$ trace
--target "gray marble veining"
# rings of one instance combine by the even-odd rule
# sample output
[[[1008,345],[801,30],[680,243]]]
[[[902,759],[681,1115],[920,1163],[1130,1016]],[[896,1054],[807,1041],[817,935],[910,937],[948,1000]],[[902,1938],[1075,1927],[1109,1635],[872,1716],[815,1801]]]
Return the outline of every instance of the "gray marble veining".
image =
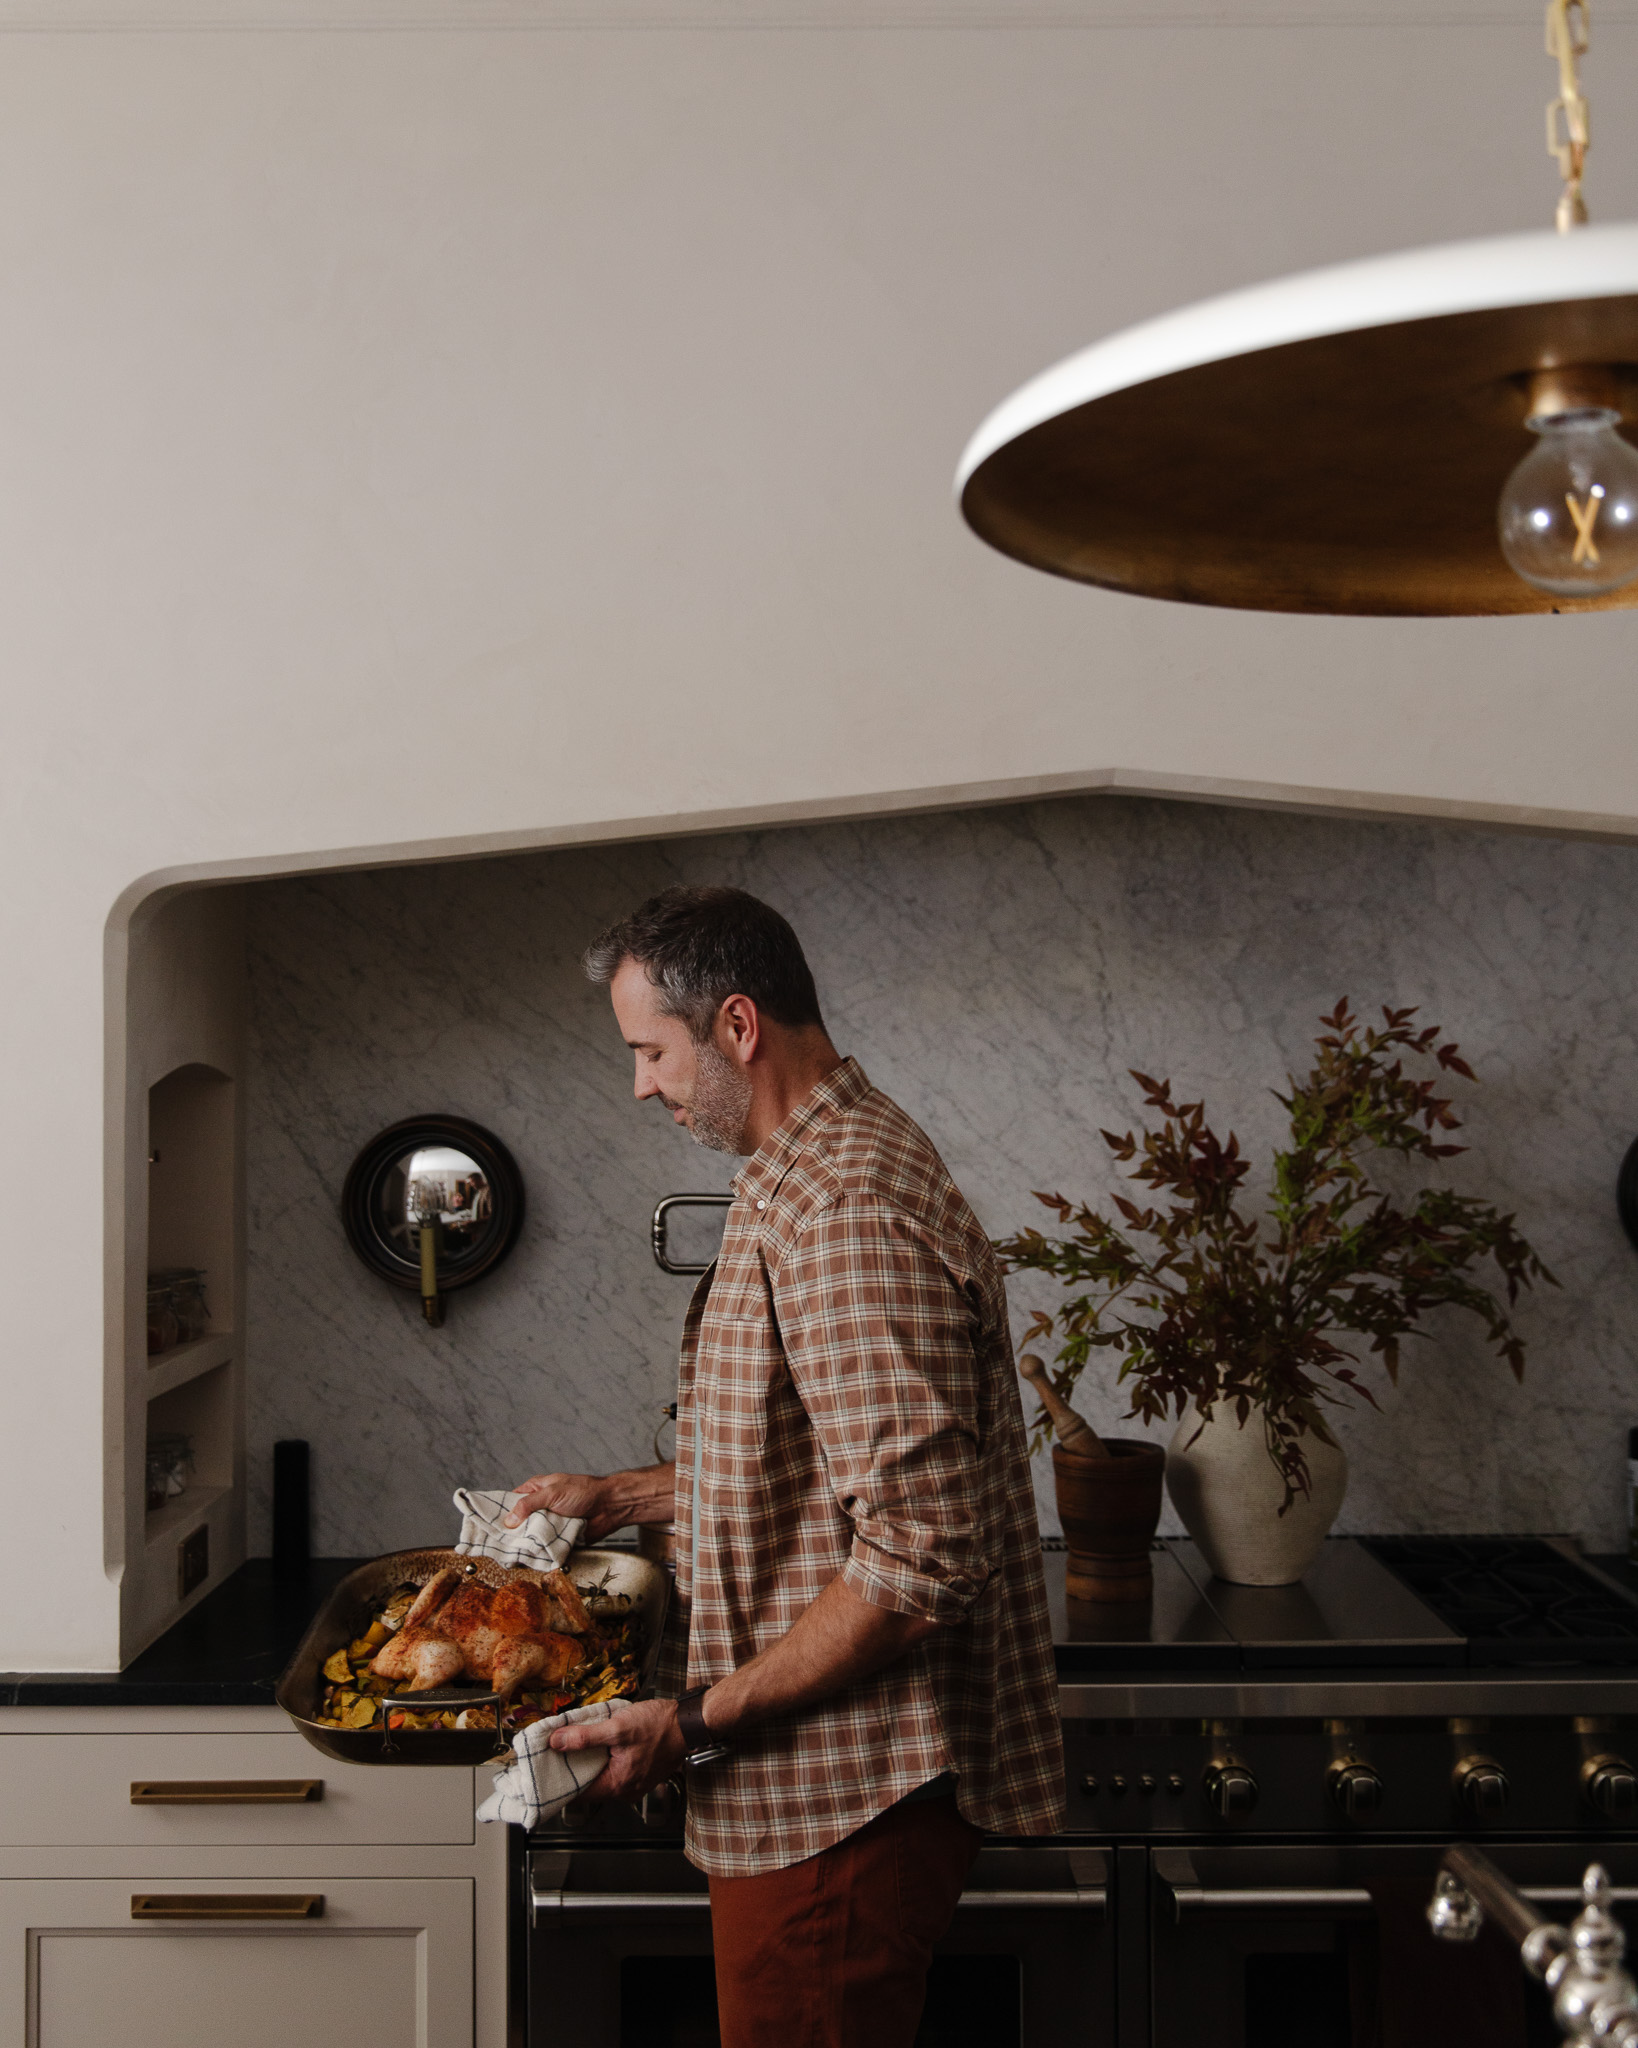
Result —
[[[654,1105],[638,1107],[605,996],[581,980],[577,954],[598,927],[669,881],[723,879],[756,890],[787,912],[808,946],[834,1037],[927,1128],[989,1229],[1047,1222],[1032,1189],[1102,1197],[1118,1182],[1098,1132],[1140,1118],[1130,1066],[1170,1077],[1262,1157],[1280,1125],[1272,1096],[1335,998],[1417,1005],[1459,1038],[1482,1083],[1459,1091],[1470,1147],[1449,1178],[1512,1209],[1564,1284],[1522,1304],[1530,1370],[1517,1387],[1466,1319],[1446,1313],[1407,1354],[1399,1388],[1336,1418],[1353,1467],[1344,1530],[1569,1530],[1607,1547],[1623,1541],[1624,1431],[1638,1416],[1638,1261],[1614,1215],[1614,1173],[1638,1125],[1638,851],[1441,824],[1363,822],[1121,798],[1091,799],[275,882],[248,889],[252,988],[249,1378],[253,1551],[267,1548],[270,1442],[294,1434],[313,1442],[317,1548],[358,1554],[450,1535],[452,1486],[642,1460],[673,1382],[675,1336],[690,1285],[652,1265],[646,1219],[663,1192],[725,1187],[732,1163],[696,1149]],[[457,1111],[493,1128],[519,1157],[531,1203],[520,1247],[498,1276],[454,1298],[441,1331],[354,1261],[336,1207],[351,1156],[380,1125],[428,1108]],[[1122,1397],[1087,1379],[1079,1401],[1099,1428],[1121,1433]],[[1050,1290],[1016,1284],[1017,1327]],[[1057,1526],[1041,1474],[1042,1525]]]

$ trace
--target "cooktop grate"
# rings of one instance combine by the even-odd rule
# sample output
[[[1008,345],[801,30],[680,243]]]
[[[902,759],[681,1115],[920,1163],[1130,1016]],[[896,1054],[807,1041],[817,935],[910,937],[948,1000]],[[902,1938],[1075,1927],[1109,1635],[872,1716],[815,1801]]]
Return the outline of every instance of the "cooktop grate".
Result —
[[[1451,1628],[1468,1640],[1470,1663],[1632,1662],[1638,1641],[1638,1603],[1546,1542],[1532,1537],[1370,1537],[1358,1539]]]

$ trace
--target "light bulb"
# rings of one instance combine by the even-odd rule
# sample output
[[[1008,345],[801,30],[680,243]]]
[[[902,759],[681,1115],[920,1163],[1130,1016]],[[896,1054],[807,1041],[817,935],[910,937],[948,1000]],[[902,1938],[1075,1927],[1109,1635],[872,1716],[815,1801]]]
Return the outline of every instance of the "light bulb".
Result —
[[[1638,451],[1615,431],[1620,414],[1608,407],[1587,406],[1530,417],[1525,423],[1538,437],[1537,444],[1509,475],[1497,506],[1500,547],[1510,567],[1523,579],[1552,594],[1570,598],[1604,595],[1638,577]]]

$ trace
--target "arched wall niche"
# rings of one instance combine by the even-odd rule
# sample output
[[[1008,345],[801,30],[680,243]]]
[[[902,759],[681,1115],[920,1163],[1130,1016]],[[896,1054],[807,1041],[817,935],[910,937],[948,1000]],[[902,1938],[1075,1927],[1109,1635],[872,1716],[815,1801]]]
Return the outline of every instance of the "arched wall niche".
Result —
[[[1443,820],[1560,837],[1635,843],[1631,821],[1569,819],[1550,813],[1200,780],[1185,784],[1111,770],[778,807],[607,821],[528,832],[307,852],[144,877],[124,892],[108,920],[108,1465],[106,1568],[120,1586],[120,1662],[126,1662],[238,1564],[245,1554],[244,1262],[245,1258],[245,885],[262,880],[469,862],[500,856],[751,830],[979,809],[1044,798],[1135,795],[1333,818]],[[154,1266],[197,1265],[207,1269],[212,1328],[184,1355],[148,1358],[144,1284]],[[144,1465],[148,1436],[175,1428],[195,1437],[194,1484],[176,1507],[153,1513],[145,1506]],[[184,1597],[178,1593],[177,1548],[201,1524],[209,1526],[209,1575]]]

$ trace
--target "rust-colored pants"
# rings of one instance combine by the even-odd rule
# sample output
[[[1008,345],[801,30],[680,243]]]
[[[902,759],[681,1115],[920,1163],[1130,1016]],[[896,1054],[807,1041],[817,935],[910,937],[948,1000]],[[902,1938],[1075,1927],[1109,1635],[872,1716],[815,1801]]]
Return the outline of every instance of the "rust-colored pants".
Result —
[[[722,2048],[911,2048],[924,2005],[927,1971],[934,1946],[946,1931],[980,1843],[981,1833],[959,1816],[953,1795],[894,1807],[834,1847],[787,1868],[754,1876],[709,1879]]]

